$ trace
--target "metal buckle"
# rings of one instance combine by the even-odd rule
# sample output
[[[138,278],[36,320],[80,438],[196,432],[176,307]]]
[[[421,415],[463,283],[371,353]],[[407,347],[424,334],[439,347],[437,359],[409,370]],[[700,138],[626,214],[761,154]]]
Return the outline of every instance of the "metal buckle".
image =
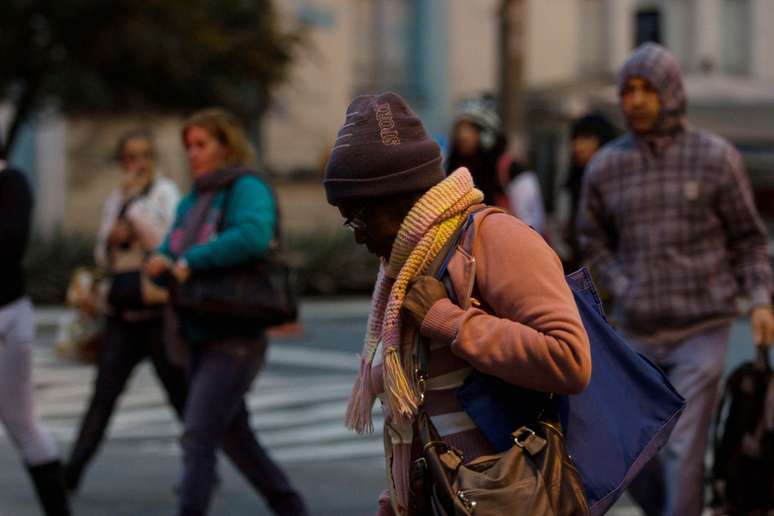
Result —
[[[414,461],[410,470],[410,478],[412,482],[424,477],[428,469],[427,461],[424,457],[420,457],[420,458]]]
[[[448,449],[448,445],[443,441],[430,441],[424,445],[422,453],[425,454],[429,448],[442,447],[445,449]]]
[[[514,432],[514,442],[518,447],[523,448],[525,447],[529,440],[535,437],[536,433],[532,430],[526,427],[522,427]]]
[[[461,490],[456,493],[458,497],[463,503],[465,507],[472,515],[476,512],[477,502],[471,498],[469,496],[465,491]]]
[[[417,381],[417,387],[419,394],[419,400],[420,404],[424,403],[425,398],[426,386],[426,380],[424,377],[420,376]]]

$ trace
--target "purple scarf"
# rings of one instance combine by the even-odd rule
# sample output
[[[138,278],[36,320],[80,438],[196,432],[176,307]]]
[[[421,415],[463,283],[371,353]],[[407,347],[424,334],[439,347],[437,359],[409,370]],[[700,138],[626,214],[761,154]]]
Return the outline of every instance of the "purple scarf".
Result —
[[[183,216],[183,220],[172,233],[170,240],[170,251],[176,256],[181,256],[193,245],[206,242],[213,236],[222,225],[223,211],[225,204],[218,207],[213,206],[214,199],[219,192],[226,190],[241,177],[248,175],[258,175],[255,171],[245,168],[231,168],[218,170],[199,177],[194,180],[194,189],[197,193],[196,203]]]

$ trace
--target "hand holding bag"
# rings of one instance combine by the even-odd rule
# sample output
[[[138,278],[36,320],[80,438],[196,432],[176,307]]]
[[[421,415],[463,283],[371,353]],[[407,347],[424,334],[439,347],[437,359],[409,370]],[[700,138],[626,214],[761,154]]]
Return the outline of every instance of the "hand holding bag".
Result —
[[[152,282],[143,271],[144,262],[148,253],[134,236],[127,241],[119,245],[110,246],[107,251],[110,261],[110,285],[107,295],[107,303],[113,310],[142,310],[149,307],[163,305],[168,301],[169,297],[168,291]],[[132,204],[151,190],[150,184],[139,194],[131,197],[124,202],[116,220],[131,224],[125,216]]]
[[[509,436],[510,447],[498,454],[481,456],[465,464],[462,453],[446,444],[440,437],[432,421],[421,404],[415,424],[415,436],[423,456],[414,463],[411,476],[418,480],[423,496],[418,496],[414,513],[438,516],[528,516],[552,514],[557,516],[588,515],[588,508],[580,477],[565,449],[563,436],[558,418],[553,415],[553,395],[523,390],[525,394],[523,409],[534,416],[531,422],[512,429]],[[417,385],[424,385],[427,378],[430,351],[428,342],[417,333],[415,352]],[[441,280],[444,276],[448,262],[455,249],[461,235],[473,221],[471,216],[441,253],[444,258],[434,276]],[[531,412],[538,397],[542,402],[538,413]],[[516,411],[520,406],[517,400],[512,399]]]
[[[250,321],[261,327],[271,327],[295,321],[297,317],[297,302],[291,280],[291,272],[289,266],[277,255],[272,254],[245,266],[196,272],[185,282],[176,286],[174,298],[176,307],[184,312],[205,318],[223,318]]]
[[[511,433],[512,447],[506,451],[493,455],[485,455],[465,464],[462,453],[444,443],[426,412],[420,409],[415,426],[415,433],[424,455],[415,463],[414,470],[423,479],[424,507],[418,514],[430,513],[434,516],[528,516],[552,514],[557,516],[588,515],[588,508],[580,477],[565,449],[563,436],[556,418],[541,417],[535,424],[518,428]]]
[[[196,271],[184,282],[175,286],[173,295],[175,307],[184,313],[207,319],[229,319],[253,323],[257,326],[266,328],[294,322],[298,315],[298,307],[297,298],[293,286],[291,270],[281,251],[280,238],[280,213],[275,199],[276,228],[274,240],[270,249],[264,256],[241,266],[203,271]],[[219,232],[223,228],[230,190],[226,198],[219,224]]]

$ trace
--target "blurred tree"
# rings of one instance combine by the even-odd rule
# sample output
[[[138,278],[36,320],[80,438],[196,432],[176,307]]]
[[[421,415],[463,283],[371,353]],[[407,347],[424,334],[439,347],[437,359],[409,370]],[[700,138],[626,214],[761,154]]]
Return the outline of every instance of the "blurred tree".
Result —
[[[230,109],[249,122],[254,121],[266,107],[270,88],[284,77],[299,34],[280,30],[271,0],[4,0],[0,24],[0,101],[9,101],[14,107],[12,121],[0,136],[0,160],[8,155],[21,124],[44,103],[53,102],[65,112],[100,110],[131,111],[146,109],[180,111],[216,104]]]

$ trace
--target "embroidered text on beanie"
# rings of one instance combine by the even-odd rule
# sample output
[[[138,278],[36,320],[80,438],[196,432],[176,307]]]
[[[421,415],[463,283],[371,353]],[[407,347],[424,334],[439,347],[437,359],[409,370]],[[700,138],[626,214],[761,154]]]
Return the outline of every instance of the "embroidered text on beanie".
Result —
[[[438,144],[428,136],[420,120],[401,97],[394,93],[384,93],[377,95],[366,95],[355,98],[348,107],[345,122],[340,130],[326,167],[324,181],[328,202],[335,205],[354,200],[423,191],[443,180],[445,176],[441,164],[442,160]]]

